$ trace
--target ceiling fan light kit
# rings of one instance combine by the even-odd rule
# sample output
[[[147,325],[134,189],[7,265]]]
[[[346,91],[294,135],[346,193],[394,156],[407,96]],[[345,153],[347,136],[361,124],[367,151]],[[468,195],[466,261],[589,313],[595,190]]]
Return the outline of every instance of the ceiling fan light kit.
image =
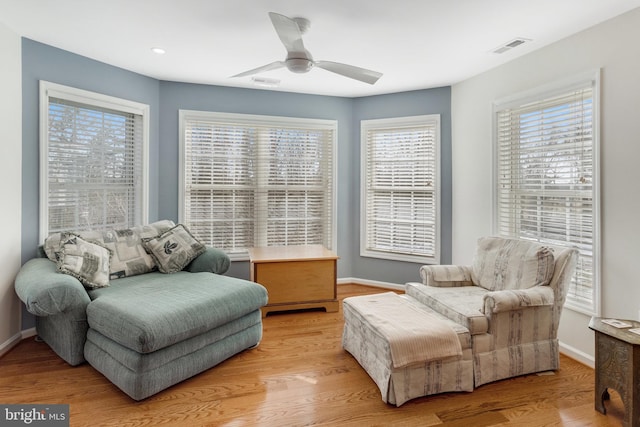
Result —
[[[328,61],[314,61],[310,53],[304,46],[302,36],[310,27],[309,20],[299,17],[291,18],[270,11],[269,16],[280,39],[287,51],[286,61],[278,61],[232,76],[233,77],[243,77],[286,67],[291,72],[301,74],[306,73],[315,67],[321,68],[334,73],[369,84],[375,84],[382,74],[378,72],[346,64]]]

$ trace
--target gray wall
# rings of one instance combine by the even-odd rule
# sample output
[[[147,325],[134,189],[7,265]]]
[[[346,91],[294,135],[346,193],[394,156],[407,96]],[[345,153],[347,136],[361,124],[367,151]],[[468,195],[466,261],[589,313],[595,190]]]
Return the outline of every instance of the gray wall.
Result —
[[[359,256],[360,174],[360,120],[364,119],[432,114],[441,114],[442,136],[442,239],[441,254],[442,264],[451,260],[451,95],[449,87],[361,98],[344,98],[160,81],[23,38],[22,47],[23,109],[22,263],[33,257],[38,245],[38,200],[38,149],[38,80],[44,80],[144,103],[151,106],[150,149],[150,221],[161,219],[178,220],[178,110],[182,109],[338,120],[337,195],[338,277],[362,279],[400,284],[418,279],[418,264],[363,258]],[[234,262],[228,274],[243,278],[249,278],[249,265],[245,262]],[[32,316],[23,311],[23,330],[32,327],[34,323]]]
[[[2,268],[0,272],[0,358],[21,339],[21,304],[14,291],[14,280],[21,266],[21,256],[20,252],[21,242],[21,182],[22,170],[20,162],[22,150],[21,125],[21,37],[0,22],[0,91],[2,98],[0,105],[0,143],[2,147],[2,155],[0,159],[0,192],[4,208],[0,212],[0,233],[3,238],[3,244],[0,250],[0,259],[2,259]]]

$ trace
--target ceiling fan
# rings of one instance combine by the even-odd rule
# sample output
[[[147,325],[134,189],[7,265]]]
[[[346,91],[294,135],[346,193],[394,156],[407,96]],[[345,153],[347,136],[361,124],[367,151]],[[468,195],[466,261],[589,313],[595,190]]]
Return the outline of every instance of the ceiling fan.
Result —
[[[304,46],[302,39],[302,35],[308,30],[310,23],[307,19],[297,17],[291,18],[270,11],[269,16],[280,39],[288,52],[285,61],[278,61],[232,76],[233,77],[242,77],[268,71],[286,67],[289,71],[296,73],[305,73],[309,71],[314,67],[318,67],[337,74],[373,85],[382,75],[382,73],[346,64],[328,61],[315,61],[310,53]]]

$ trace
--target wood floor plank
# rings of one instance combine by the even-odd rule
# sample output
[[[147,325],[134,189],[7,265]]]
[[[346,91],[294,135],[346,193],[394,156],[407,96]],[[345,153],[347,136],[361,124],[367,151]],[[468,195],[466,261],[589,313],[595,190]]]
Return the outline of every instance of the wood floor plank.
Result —
[[[341,306],[338,314],[319,311],[271,314],[263,319],[263,340],[257,348],[245,351],[209,370],[140,402],[133,401],[87,364],[71,368],[45,345],[26,338],[0,359],[0,403],[70,403],[71,426],[287,426],[440,426],[445,427],[512,426],[620,426],[625,410],[616,392],[607,404],[608,415],[599,414],[593,407],[594,374],[592,369],[564,356],[559,370],[551,375],[529,375],[484,385],[472,392],[448,393],[415,399],[397,408],[382,402],[379,389],[354,358],[341,347],[343,320]],[[339,285],[339,300],[349,296],[386,292],[382,289],[357,285]]]

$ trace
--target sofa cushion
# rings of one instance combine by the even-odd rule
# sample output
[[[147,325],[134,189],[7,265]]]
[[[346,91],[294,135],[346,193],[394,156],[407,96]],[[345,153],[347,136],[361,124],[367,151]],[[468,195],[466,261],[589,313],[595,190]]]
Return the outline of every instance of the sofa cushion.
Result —
[[[150,272],[156,268],[156,263],[143,247],[141,239],[154,237],[175,226],[171,220],[163,220],[147,225],[134,227],[126,229],[99,231],[82,231],[72,232],[87,240],[97,242],[108,248],[112,253],[110,268],[110,279],[116,279]],[[54,233],[46,239],[43,248],[49,259],[56,262],[60,253],[61,233]]]
[[[151,238],[143,238],[142,243],[144,247],[153,258],[157,265],[159,270],[164,273],[173,273],[180,271],[199,255],[205,252],[206,247],[194,237],[184,225],[179,224],[174,227],[155,237]]]
[[[75,277],[88,289],[105,287],[109,286],[109,281],[110,251],[106,248],[96,243],[89,242],[76,235],[64,233],[61,239],[61,252],[57,264],[58,270],[64,273]]]
[[[548,285],[553,275],[554,269],[554,256],[552,250],[542,244],[520,240],[495,237],[485,237],[478,240],[472,267],[472,277],[473,283],[488,290],[523,289],[541,285]]]
[[[207,273],[178,272],[170,275],[154,272],[143,275],[130,277],[112,282],[110,287],[89,291],[89,295],[92,300],[87,309],[87,318],[90,327],[110,339],[128,348],[140,353],[149,353],[203,333],[240,317],[265,305],[267,301],[267,290],[260,285],[250,281]]]

